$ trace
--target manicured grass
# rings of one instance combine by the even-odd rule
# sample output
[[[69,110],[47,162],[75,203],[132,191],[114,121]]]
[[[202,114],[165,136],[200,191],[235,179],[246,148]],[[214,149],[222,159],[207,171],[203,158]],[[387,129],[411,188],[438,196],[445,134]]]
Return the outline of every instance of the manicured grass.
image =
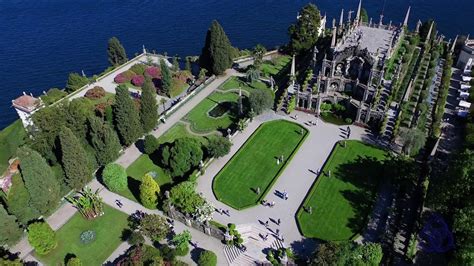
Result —
[[[149,155],[143,154],[136,160],[126,169],[128,176],[128,189],[124,191],[117,193],[133,201],[140,202],[139,193],[139,187],[143,176],[147,173],[152,172],[156,172],[157,174],[155,181],[161,186],[174,183],[169,175],[164,169],[154,163],[152,159]]]
[[[17,148],[23,144],[27,135],[23,127],[21,120],[16,120],[16,121],[1,131],[0,132],[0,176],[8,167],[8,160],[13,157],[16,152]]]
[[[234,92],[221,93],[219,92],[214,92],[202,101],[196,106],[185,116],[184,120],[190,121],[192,130],[199,133],[205,133],[217,130],[225,130],[238,121],[238,94]],[[229,104],[228,110],[226,113],[218,117],[210,117],[209,112],[218,105],[225,103]]]
[[[170,96],[171,98],[175,97],[179,95],[186,89],[190,86],[184,82],[180,81],[182,80],[173,79],[172,82],[172,84],[170,90]]]
[[[173,126],[169,129],[162,135],[158,138],[158,142],[161,144],[167,143],[171,143],[175,141],[177,139],[186,137],[195,139],[204,145],[208,144],[207,143],[207,139],[203,137],[199,136],[193,135],[189,132],[184,124],[178,122]]]
[[[270,60],[264,61],[262,65],[261,64],[261,69],[262,75],[266,77],[273,76],[279,73],[286,65],[290,63],[291,59],[291,57],[287,55],[283,56],[281,56],[277,57],[272,60]]]
[[[387,155],[385,151],[358,141],[346,141],[346,147],[337,144],[325,164],[321,174],[313,185],[297,215],[297,219],[300,230],[305,237],[309,237],[334,241],[351,239],[362,230],[371,211],[378,183],[383,177],[383,170],[378,162]],[[312,209],[312,214],[304,210],[303,207]],[[327,176],[330,170],[331,176]]]
[[[46,255],[34,254],[38,259],[46,265],[64,265],[64,260],[67,254],[73,254],[82,260],[83,265],[101,265],[112,253],[119,245],[122,242],[121,237],[123,229],[127,227],[127,219],[128,215],[105,205],[104,210],[105,214],[91,221],[85,220],[78,212],[62,227],[57,232],[58,244],[57,248]],[[96,237],[94,241],[88,244],[81,243],[79,234],[90,229],[96,233]]]
[[[213,189],[217,199],[236,209],[242,209],[257,204],[270,188],[281,172],[290,160],[301,144],[309,132],[300,125],[284,120],[278,120],[265,123],[260,126],[233,157],[225,166],[214,179],[213,184]],[[284,162],[277,165],[276,160],[280,155],[284,155]],[[259,196],[254,191],[258,186],[262,190]]]
[[[245,81],[245,78],[241,77],[237,77],[233,76],[226,80],[224,84],[219,87],[220,90],[225,90],[223,91],[234,89],[238,89],[240,86],[242,90],[249,92],[250,92],[255,89],[269,89],[269,87],[264,83],[260,81],[256,81],[250,84]]]

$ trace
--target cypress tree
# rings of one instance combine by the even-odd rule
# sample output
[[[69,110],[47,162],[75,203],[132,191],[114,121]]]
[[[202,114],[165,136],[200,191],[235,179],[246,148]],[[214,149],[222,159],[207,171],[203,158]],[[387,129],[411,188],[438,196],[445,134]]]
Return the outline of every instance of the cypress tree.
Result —
[[[290,26],[288,32],[290,36],[290,41],[289,46],[293,53],[301,53],[309,50],[313,48],[316,43],[318,39],[318,33],[321,21],[320,11],[318,9],[314,4],[310,3],[300,9],[298,19],[296,23]]]
[[[155,209],[157,206],[158,194],[160,190],[159,186],[150,174],[145,174],[140,185],[140,198],[142,205],[149,209]]]
[[[0,202],[0,245],[12,245],[14,244],[21,238],[22,234],[22,230],[21,230],[19,225],[16,220],[16,217],[12,215],[9,215],[2,204]]]
[[[100,166],[104,165],[118,158],[121,147],[119,139],[115,131],[109,124],[104,122],[99,118],[94,116],[89,118],[89,141],[95,152],[96,159]]]
[[[108,60],[111,65],[115,66],[120,65],[126,63],[128,59],[124,48],[120,42],[116,37],[109,38],[107,52],[108,56]]]
[[[135,104],[131,98],[129,94],[128,87],[121,85],[116,88],[115,102],[113,106],[113,111],[115,123],[118,131],[119,137],[123,145],[129,146],[141,136],[143,131],[142,130],[138,113]]]
[[[35,208],[42,215],[46,214],[58,205],[60,197],[60,186],[58,181],[54,175],[54,173],[49,165],[47,164],[45,159],[37,152],[25,146],[18,149],[18,156],[20,160],[20,168],[26,188],[30,196],[30,200],[29,205]]]
[[[160,61],[160,65],[162,77],[161,83],[162,81],[162,93],[168,95],[169,95],[172,83],[172,79],[170,71],[168,66],[165,62],[164,59],[161,59]]]
[[[150,78],[147,76],[144,85],[142,88],[141,104],[140,113],[140,118],[141,122],[144,132],[148,132],[155,128],[157,124],[158,120],[158,106],[156,98],[156,91],[152,82]]]
[[[8,194],[7,199],[7,206],[8,212],[16,216],[19,222],[23,224],[27,224],[30,221],[40,216],[39,212],[32,206],[30,206],[30,196],[27,190],[20,174],[12,176],[12,186]]]
[[[63,167],[66,177],[66,183],[70,188],[79,189],[83,187],[91,177],[91,170],[88,161],[87,154],[80,142],[70,129],[66,127],[63,127],[59,135],[61,150],[62,159],[61,159]]]
[[[217,75],[221,75],[224,71],[232,66],[232,47],[230,42],[221,25],[215,20],[214,20],[211,25],[207,32],[205,43],[199,61],[202,68],[206,68],[210,73]]]

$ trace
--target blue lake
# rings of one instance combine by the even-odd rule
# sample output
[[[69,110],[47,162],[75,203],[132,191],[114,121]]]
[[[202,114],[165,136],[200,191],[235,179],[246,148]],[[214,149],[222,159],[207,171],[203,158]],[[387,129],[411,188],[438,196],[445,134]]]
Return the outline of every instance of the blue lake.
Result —
[[[161,53],[166,51],[170,55],[198,55],[204,41],[205,33],[212,20],[217,18],[223,26],[233,45],[242,48],[249,48],[260,42],[270,48],[287,42],[288,38],[286,33],[289,25],[295,21],[297,11],[309,1],[269,0],[173,0],[169,1],[153,0],[27,0],[0,0],[0,129],[18,118],[11,106],[11,101],[25,91],[37,95],[51,87],[64,87],[69,72],[79,72],[83,70],[88,76],[100,72],[107,67],[106,48],[107,40],[112,36],[117,36],[125,47],[130,57],[141,50],[142,45]],[[375,0],[365,0],[362,5],[377,22],[380,14],[384,12],[384,21],[392,20],[398,24],[403,20],[407,7],[411,4],[410,24],[413,28],[418,19],[434,18],[437,22],[439,31],[451,39],[457,34],[470,34],[474,36],[474,0],[395,0],[391,1]],[[315,2],[322,13],[326,13],[330,19],[339,16],[341,8],[355,10],[359,0],[322,0]]]

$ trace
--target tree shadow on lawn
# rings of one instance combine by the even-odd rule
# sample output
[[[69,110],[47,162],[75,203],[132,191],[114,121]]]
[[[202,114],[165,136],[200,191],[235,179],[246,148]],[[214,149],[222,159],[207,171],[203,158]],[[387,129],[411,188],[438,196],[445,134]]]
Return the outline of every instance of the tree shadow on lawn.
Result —
[[[352,218],[349,219],[346,226],[349,227],[354,234],[358,233],[365,226],[372,207],[375,201],[378,186],[383,180],[385,175],[384,162],[372,157],[359,156],[353,161],[339,165],[336,170],[336,177],[342,181],[347,182],[355,186],[357,189],[349,190],[344,190],[339,193],[349,202],[355,214]]]

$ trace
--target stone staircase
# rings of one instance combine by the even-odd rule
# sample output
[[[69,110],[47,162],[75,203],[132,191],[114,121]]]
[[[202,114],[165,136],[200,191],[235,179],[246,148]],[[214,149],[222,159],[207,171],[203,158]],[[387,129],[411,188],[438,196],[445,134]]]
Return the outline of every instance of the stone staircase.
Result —
[[[224,246],[224,254],[229,265],[236,265],[241,266],[254,265],[264,263],[268,263],[263,252],[265,250],[272,249],[276,249],[284,247],[284,244],[262,225],[254,224],[244,224],[236,226],[236,229],[241,235],[244,241],[243,245],[248,249],[244,252],[236,246]],[[265,241],[261,238],[267,234],[269,238]]]

